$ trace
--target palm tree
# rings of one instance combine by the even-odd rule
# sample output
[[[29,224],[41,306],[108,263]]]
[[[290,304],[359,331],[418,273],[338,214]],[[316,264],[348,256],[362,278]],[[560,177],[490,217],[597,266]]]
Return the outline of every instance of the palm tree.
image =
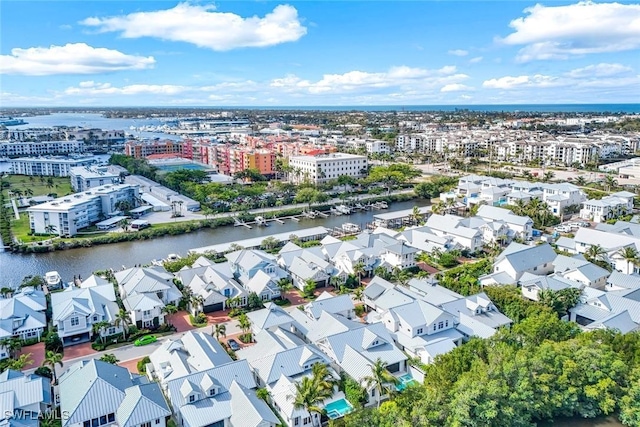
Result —
[[[618,186],[618,183],[616,179],[611,175],[605,175],[603,183],[608,192],[609,192],[614,188]]]
[[[124,232],[128,232],[129,228],[131,224],[131,220],[128,218],[123,218],[118,224],[122,229]]]
[[[129,326],[131,323],[131,319],[127,312],[123,309],[120,309],[118,313],[116,315],[114,323],[116,327],[118,327],[122,325],[123,331],[123,337],[126,341],[126,334],[127,334],[129,330]]]
[[[410,220],[415,224],[413,225],[418,225],[422,217],[420,210],[418,206],[414,206],[410,215],[409,216]]]
[[[215,336],[216,340],[218,340],[219,342],[220,336],[225,337],[226,337],[226,328],[225,324],[221,323],[217,324],[212,327],[212,336]]]
[[[104,342],[104,337],[102,336],[102,332],[103,332],[105,328],[111,325],[109,322],[105,321],[101,321],[93,324],[92,328],[93,334],[97,334],[100,336],[100,340]]]
[[[312,426],[316,425],[314,413],[322,415],[324,413],[324,409],[320,407],[321,403],[333,395],[333,390],[335,381],[324,364],[317,363],[312,366],[312,377],[303,377],[302,381],[295,383],[296,394],[292,396],[287,397],[293,400],[293,405],[295,409],[303,409],[307,411],[312,421]]]
[[[28,188],[24,190],[24,192],[25,196],[29,196],[30,197],[34,195],[32,194],[34,194],[32,189],[30,188]]]
[[[41,366],[50,366],[52,372],[53,378],[53,385],[57,384],[56,365],[59,365],[62,369],[63,365],[63,354],[59,353],[49,350],[47,350],[43,361]]]
[[[105,354],[99,359],[100,361],[116,365],[119,361],[115,355],[111,353],[106,353],[108,354]]]
[[[45,233],[50,234],[55,234],[57,230],[57,227],[54,225],[50,224],[46,226],[45,225],[44,231],[45,229]]]
[[[251,322],[246,313],[242,313],[238,318],[238,322],[237,326],[239,326],[244,334],[248,334],[250,332],[251,328]]]
[[[586,186],[587,182],[587,181],[584,176],[581,175],[577,177],[574,182],[576,186]]]
[[[32,353],[28,353],[26,354],[21,354],[19,357],[11,359],[6,366],[9,369],[18,370],[18,371],[22,370],[26,367],[32,365],[33,363]]]
[[[431,209],[432,213],[437,214],[442,214],[444,210],[445,206],[445,204],[441,201],[440,201],[433,205],[432,205]]]
[[[8,352],[10,358],[15,358],[17,354],[22,348],[22,340],[15,337],[11,337],[0,340],[0,347],[4,347]]]
[[[191,295],[190,301],[191,307],[194,311],[194,314],[198,314],[202,309],[204,301],[204,298],[200,295]]]
[[[265,388],[258,388],[256,391],[256,397],[266,402],[267,402],[270,396],[270,395],[269,391]]]
[[[168,304],[163,307],[162,312],[167,315],[175,314],[178,310],[178,306],[177,308],[174,304]]]
[[[585,253],[586,257],[590,260],[594,261],[603,260],[603,259],[607,252],[606,251],[601,245],[597,244],[589,247]]]
[[[392,277],[394,281],[403,286],[406,286],[410,277],[408,273],[402,269],[397,267],[393,269],[392,273]]]
[[[327,397],[331,396],[333,389],[336,384],[336,381],[325,364],[316,362],[312,366],[312,377],[317,386],[329,393]]]
[[[290,291],[293,287],[293,285],[290,279],[288,278],[281,278],[277,283],[277,285],[280,291],[281,298],[284,298],[285,294]]]
[[[360,285],[362,278],[362,274],[364,274],[365,270],[365,266],[363,262],[362,261],[358,261],[354,266],[353,264],[353,272],[358,278],[358,284]]]
[[[378,392],[378,400],[377,405],[379,409],[381,399],[385,392],[390,392],[394,389],[392,387],[398,384],[399,380],[395,377],[387,370],[384,362],[382,359],[378,358],[373,365],[369,365],[371,369],[371,375],[366,377],[365,378],[365,383],[367,388],[374,387]]]
[[[8,287],[2,287],[0,290],[0,296],[2,296],[4,298],[10,297],[13,293],[13,289]]]
[[[555,177],[555,173],[551,171],[548,171],[544,173],[543,177],[543,181],[546,182],[550,181],[551,180]]]
[[[634,267],[640,263],[639,255],[637,250],[632,246],[627,246],[618,251],[618,253],[627,264],[627,270],[626,274],[632,274]]]
[[[517,215],[526,215],[527,204],[523,199],[519,199],[514,203],[512,211]]]
[[[337,289],[338,288],[342,285],[344,285],[345,280],[344,279],[342,276],[338,275],[334,276],[332,276],[329,280],[330,285]]]
[[[354,289],[353,293],[353,297],[358,301],[362,301],[363,299],[364,294],[363,293],[363,288],[361,287],[357,287],[359,288]]]

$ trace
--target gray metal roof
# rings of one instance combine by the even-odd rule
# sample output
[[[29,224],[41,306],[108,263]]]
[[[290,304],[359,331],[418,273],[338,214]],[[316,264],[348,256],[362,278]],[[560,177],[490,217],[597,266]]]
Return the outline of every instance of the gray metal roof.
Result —
[[[51,387],[49,379],[34,375],[26,375],[18,371],[8,369],[0,374],[0,425],[2,420],[10,418],[7,414],[13,415],[13,411],[20,409],[31,410],[34,405],[44,404],[48,405],[52,404],[51,393],[50,394]]]
[[[354,305],[350,295],[340,295],[334,296],[325,291],[315,300],[309,303],[304,306],[305,311],[311,314],[313,318],[318,319],[323,311],[330,313],[339,313],[354,310]]]
[[[125,390],[125,396],[116,413],[116,417],[119,427],[135,427],[147,422],[172,415],[159,387],[157,382],[130,387]]]

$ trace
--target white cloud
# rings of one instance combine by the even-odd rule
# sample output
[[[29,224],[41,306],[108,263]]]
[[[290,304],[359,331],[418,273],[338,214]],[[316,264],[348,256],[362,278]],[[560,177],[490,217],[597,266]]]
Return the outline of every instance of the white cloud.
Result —
[[[451,92],[466,91],[470,91],[474,90],[474,88],[469,86],[457,83],[451,83],[453,84],[448,84],[444,86],[440,89],[440,92]]]
[[[470,53],[466,50],[460,49],[457,49],[453,50],[449,50],[448,53],[450,55],[464,57],[462,56],[466,56]]]
[[[135,13],[104,18],[91,17],[79,22],[83,25],[96,28],[100,32],[121,32],[122,37],[129,38],[151,37],[174,41],[185,42],[218,51],[225,51],[237,48],[252,47],[265,47],[298,40],[307,33],[307,29],[300,22],[296,9],[289,5],[279,5],[263,17],[254,16],[245,18],[233,13],[215,11],[215,6],[181,3],[170,9]]]
[[[548,87],[557,86],[561,84],[557,77],[537,74],[533,76],[522,75],[520,76],[507,76],[499,78],[487,80],[483,82],[483,87],[491,89],[511,89],[521,87]]]
[[[95,48],[83,43],[75,43],[62,46],[34,47],[26,49],[18,48],[11,49],[11,55],[0,55],[0,74],[16,74],[38,76],[61,74],[92,74],[126,70],[139,70],[151,68],[155,65],[155,58],[124,54],[120,51],[104,48]]]
[[[606,52],[615,52],[640,48],[640,4],[598,3],[585,1],[570,5],[549,7],[538,4],[525,10],[526,16],[515,19],[509,24],[515,31],[499,41],[511,45],[524,45],[515,59],[520,62],[526,62],[534,60],[566,59],[572,56]]]
[[[572,70],[566,74],[567,76],[575,78],[594,77],[606,77],[623,74],[631,73],[634,70],[630,67],[615,63],[599,63],[601,64],[591,65],[585,67]]]
[[[478,63],[482,61],[483,59],[482,55],[477,57],[472,58],[468,61],[471,63]]]

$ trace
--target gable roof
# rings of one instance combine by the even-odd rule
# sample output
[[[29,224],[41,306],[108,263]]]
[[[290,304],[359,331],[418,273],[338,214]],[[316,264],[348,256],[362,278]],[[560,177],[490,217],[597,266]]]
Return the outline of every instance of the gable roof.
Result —
[[[52,321],[62,321],[74,312],[86,316],[94,314],[105,316],[106,321],[113,321],[120,308],[116,304],[115,290],[111,284],[82,289],[70,287],[61,292],[51,294],[52,316]]]
[[[330,313],[338,313],[355,309],[353,302],[350,295],[332,295],[325,290],[317,299],[305,305],[304,310],[311,315],[314,319],[318,319],[323,311]]]
[[[151,383],[129,387],[125,391],[125,395],[116,413],[116,417],[119,427],[135,427],[160,417],[166,417],[172,415],[167,405],[160,389],[157,384]]]
[[[512,242],[495,260],[494,265],[499,263],[506,259],[511,265],[517,273],[523,272],[545,263],[551,263],[556,259],[556,254],[552,247],[548,243],[532,246]]]

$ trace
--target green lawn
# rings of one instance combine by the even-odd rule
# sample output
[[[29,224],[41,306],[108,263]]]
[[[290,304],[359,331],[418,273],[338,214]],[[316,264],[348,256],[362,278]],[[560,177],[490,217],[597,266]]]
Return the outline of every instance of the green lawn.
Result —
[[[44,177],[44,181],[38,177],[34,176],[16,175],[9,175],[1,179],[4,187],[8,181],[9,187],[2,190],[5,196],[8,196],[8,190],[19,190],[24,194],[26,189],[31,189],[33,196],[48,195],[46,194],[54,193],[61,197],[72,193],[70,178],[66,177],[52,177],[52,186],[47,182],[49,177]]]
[[[51,238],[51,236],[33,236],[29,235],[30,230],[29,219],[29,215],[25,212],[20,213],[20,220],[12,219],[11,224],[11,229],[14,236],[19,239],[24,243],[36,242],[46,240]]]

